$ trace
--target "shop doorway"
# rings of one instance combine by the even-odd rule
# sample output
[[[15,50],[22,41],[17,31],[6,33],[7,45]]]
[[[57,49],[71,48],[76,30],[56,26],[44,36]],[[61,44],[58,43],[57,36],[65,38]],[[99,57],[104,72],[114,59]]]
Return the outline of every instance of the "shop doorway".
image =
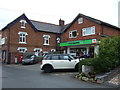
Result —
[[[89,49],[88,55],[89,54],[90,54],[90,58],[94,58],[94,46],[90,46]]]

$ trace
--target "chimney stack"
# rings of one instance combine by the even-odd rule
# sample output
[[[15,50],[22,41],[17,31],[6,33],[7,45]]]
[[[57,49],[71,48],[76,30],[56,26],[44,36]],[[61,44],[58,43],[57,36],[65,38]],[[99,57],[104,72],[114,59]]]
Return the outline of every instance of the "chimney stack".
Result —
[[[60,19],[59,21],[59,25],[62,26],[63,26],[65,21]]]

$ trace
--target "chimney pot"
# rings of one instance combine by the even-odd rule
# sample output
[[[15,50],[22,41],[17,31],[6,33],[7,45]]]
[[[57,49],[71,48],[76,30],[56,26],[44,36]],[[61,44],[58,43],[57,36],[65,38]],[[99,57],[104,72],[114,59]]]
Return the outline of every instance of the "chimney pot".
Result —
[[[63,26],[65,21],[63,19],[62,21],[60,17],[59,24],[61,26]]]

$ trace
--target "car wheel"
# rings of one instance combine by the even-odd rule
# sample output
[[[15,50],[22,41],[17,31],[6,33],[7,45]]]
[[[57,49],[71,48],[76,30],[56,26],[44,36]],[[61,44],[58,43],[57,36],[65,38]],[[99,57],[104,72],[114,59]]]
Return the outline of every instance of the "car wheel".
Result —
[[[47,73],[51,73],[53,68],[51,67],[53,66],[47,65],[45,66],[44,67],[44,72]]]

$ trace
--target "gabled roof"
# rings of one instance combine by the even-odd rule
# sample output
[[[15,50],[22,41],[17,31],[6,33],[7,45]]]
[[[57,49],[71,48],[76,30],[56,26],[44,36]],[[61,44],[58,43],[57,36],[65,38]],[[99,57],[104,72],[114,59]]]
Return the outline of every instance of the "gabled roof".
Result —
[[[68,25],[67,26],[63,31],[62,29],[62,33],[71,27],[71,25],[73,25],[76,20],[80,17],[84,17],[85,18],[98,24],[107,26],[115,29],[120,30],[120,28],[118,28],[118,27],[105,22],[99,20],[88,16],[84,15],[80,13],[79,13],[73,21]]]
[[[31,22],[35,27],[38,31],[48,32],[55,33],[60,33],[61,31],[61,26],[53,24],[42,22],[31,20]]]
[[[16,19],[8,24],[7,23],[7,27],[6,25],[2,30],[2,31],[6,29],[11,27],[13,25],[19,21],[23,18],[27,19],[26,20],[36,32],[37,30],[34,26],[26,16],[27,15],[23,14]]]
[[[2,29],[2,31],[8,28],[9,28],[17,22],[21,20],[23,18],[27,19],[26,20],[35,31],[40,32],[42,31],[43,32],[58,33],[61,33],[61,26],[53,24],[41,22],[37,21],[31,20],[28,19],[25,14],[22,14],[22,15],[18,17],[18,18],[11,22],[6,26]]]
[[[99,20],[97,19],[95,19],[93,18],[79,13],[73,21],[69,24],[62,26],[57,25],[48,23],[42,22],[31,20],[28,19],[25,14],[23,14],[13,21],[11,22],[6,26],[2,29],[2,31],[8,28],[9,28],[17,22],[21,20],[23,18],[27,19],[26,20],[35,31],[40,32],[48,32],[52,33],[61,34],[65,32],[65,31],[71,27],[71,25],[73,25],[76,20],[80,17],[83,17],[98,24],[107,26],[115,29],[120,30],[120,28],[117,27],[113,25],[107,23]]]

